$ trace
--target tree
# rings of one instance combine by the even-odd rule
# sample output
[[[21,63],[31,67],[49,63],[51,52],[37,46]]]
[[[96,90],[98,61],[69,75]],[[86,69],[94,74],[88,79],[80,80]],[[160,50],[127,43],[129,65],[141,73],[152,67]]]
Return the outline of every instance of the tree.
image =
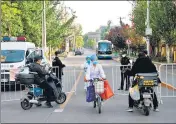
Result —
[[[84,47],[88,47],[88,35],[86,33],[83,37],[84,45]]]
[[[2,23],[2,35],[9,36],[11,36],[19,34],[23,32],[22,27],[21,29],[22,24],[21,17],[18,15],[21,15],[21,11],[18,8],[18,4],[16,3],[12,4],[11,2],[7,1],[2,1],[2,21],[1,19]]]
[[[122,34],[123,38],[124,36],[125,41],[128,40],[132,41],[131,42],[130,47],[131,47],[133,51],[137,51],[137,48],[138,50],[141,46],[145,44],[145,42],[142,36],[141,36],[137,34],[135,29],[132,27],[131,27],[127,24],[125,25],[121,20],[122,28],[121,30]]]
[[[41,29],[42,25],[42,6],[41,2],[43,1],[17,1],[16,3],[18,4],[18,8],[21,12],[20,18],[21,16],[22,25],[21,27],[23,31],[21,34],[17,34],[20,35],[24,36],[26,37],[28,42],[32,42],[36,44],[37,46],[41,46],[42,28]]]
[[[93,48],[95,47],[96,43],[96,41],[92,39],[89,39],[88,42],[88,47]]]
[[[12,3],[7,1],[2,1],[2,35],[15,36],[25,36],[27,39],[27,41],[35,43],[36,45],[41,47],[42,35],[42,1],[13,1]],[[54,1],[46,1],[46,30],[47,45],[53,47],[58,47],[58,45],[63,45],[65,38],[75,32],[76,35],[80,35],[82,30],[82,26],[78,24],[76,25],[79,25],[78,28],[70,29],[73,24],[75,17],[74,15],[66,20],[66,14],[65,16],[62,9],[64,5],[60,5],[59,4],[60,8],[57,7],[57,4],[52,4],[56,2]]]
[[[110,29],[110,30],[109,34],[105,37],[105,39],[111,41],[115,48],[116,49],[122,49],[126,48],[125,40],[122,34],[122,30],[121,27],[117,27]]]
[[[151,1],[150,4],[150,25],[153,31],[153,33],[151,37],[150,36],[151,45],[154,52],[154,47],[158,46],[159,47],[160,42],[163,38],[166,42],[166,44],[168,51],[168,55],[167,55],[169,58],[169,46],[173,45],[175,42],[175,30],[174,25],[175,27],[176,23],[174,20],[174,19],[176,16],[176,7],[172,1]],[[137,5],[134,10],[133,13],[134,17],[133,21],[135,25],[136,33],[142,36],[145,36],[145,31],[146,25],[145,27],[146,13],[146,6],[147,2],[145,1],[137,1]]]
[[[159,1],[156,3],[158,3],[156,7],[154,8],[157,9],[158,9],[157,14],[158,16],[155,21],[156,22],[157,30],[159,31],[160,35],[161,38],[165,40],[166,44],[167,56],[167,61],[170,62],[170,46],[174,44],[176,41],[176,27],[175,29],[176,25],[175,19],[176,17],[176,7],[172,1],[162,1],[164,2]]]
[[[79,48],[83,47],[84,45],[83,37],[81,36],[77,36],[76,39],[76,47]]]

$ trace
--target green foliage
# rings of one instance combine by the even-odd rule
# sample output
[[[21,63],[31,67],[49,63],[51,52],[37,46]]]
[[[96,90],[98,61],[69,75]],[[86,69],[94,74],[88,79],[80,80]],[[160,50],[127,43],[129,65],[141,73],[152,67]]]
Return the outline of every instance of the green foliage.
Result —
[[[2,20],[2,35],[10,36],[12,35],[16,35],[24,31],[19,27],[22,25],[21,17],[19,16],[21,13],[21,11],[15,7],[18,7],[18,5],[19,4],[15,3],[13,5],[8,1],[3,1],[2,4],[2,16],[1,14]]]
[[[165,40],[167,44],[171,45],[175,43],[176,39],[176,28],[175,30],[176,23],[175,19],[176,17],[176,7],[173,2],[174,1],[151,1],[150,4],[150,25],[153,31],[153,33],[151,39],[151,45],[155,46],[158,45],[160,40],[163,39]],[[138,1],[136,6],[133,12],[134,17],[133,21],[135,25],[136,31],[139,35],[144,36],[145,36],[145,31],[146,25],[145,27],[147,8],[147,1]]]
[[[37,46],[41,46],[42,36],[42,19],[43,5],[43,1],[15,1],[12,3],[7,1],[3,1],[2,4],[2,36],[8,35],[9,36],[25,36],[27,39],[27,41],[35,43]],[[58,47],[58,45],[62,45],[63,44],[66,37],[74,33],[75,32],[76,36],[81,34],[82,29],[81,25],[77,26],[72,29],[71,28],[75,18],[75,16],[70,17],[66,21],[63,11],[56,6],[63,6],[65,5],[60,5],[52,4],[56,2],[54,1],[45,1],[46,5],[45,7],[46,15],[46,35],[47,45],[49,45],[54,48]]]
[[[89,39],[87,43],[88,47],[92,48],[96,45],[96,41],[91,39]]]
[[[146,18],[146,14],[147,2],[145,1],[138,1],[136,6],[134,10],[133,9],[133,14],[134,16],[133,21],[135,25],[136,33],[137,33],[142,36],[145,36],[145,28],[146,28],[145,24]]]
[[[83,47],[84,45],[83,37],[81,36],[77,36],[76,39],[76,47],[79,48]]]

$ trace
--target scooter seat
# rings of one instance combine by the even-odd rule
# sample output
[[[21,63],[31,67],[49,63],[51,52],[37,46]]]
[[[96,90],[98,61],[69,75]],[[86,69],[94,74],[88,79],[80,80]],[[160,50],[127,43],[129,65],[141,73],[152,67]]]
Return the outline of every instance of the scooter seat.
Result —
[[[135,75],[139,76],[150,77],[157,77],[158,75],[158,73],[138,73]]]

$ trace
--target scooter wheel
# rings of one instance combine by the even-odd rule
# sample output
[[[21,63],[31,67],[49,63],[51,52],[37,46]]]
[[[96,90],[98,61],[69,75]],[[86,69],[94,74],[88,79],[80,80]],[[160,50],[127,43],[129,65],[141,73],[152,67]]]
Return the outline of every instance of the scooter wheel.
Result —
[[[63,93],[60,93],[59,98],[58,98],[54,101],[58,104],[62,104],[66,101],[67,97],[65,93],[61,92]]]
[[[33,105],[31,102],[30,104],[28,99],[23,99],[25,100],[21,101],[21,107],[25,110],[29,110]]]

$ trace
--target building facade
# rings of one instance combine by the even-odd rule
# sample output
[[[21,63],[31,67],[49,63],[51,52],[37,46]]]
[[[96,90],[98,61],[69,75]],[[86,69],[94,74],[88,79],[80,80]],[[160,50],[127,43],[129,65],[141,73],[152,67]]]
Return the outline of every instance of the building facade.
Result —
[[[98,42],[100,39],[100,33],[98,32],[88,32],[87,36],[88,34],[88,39],[94,40],[94,41]]]

